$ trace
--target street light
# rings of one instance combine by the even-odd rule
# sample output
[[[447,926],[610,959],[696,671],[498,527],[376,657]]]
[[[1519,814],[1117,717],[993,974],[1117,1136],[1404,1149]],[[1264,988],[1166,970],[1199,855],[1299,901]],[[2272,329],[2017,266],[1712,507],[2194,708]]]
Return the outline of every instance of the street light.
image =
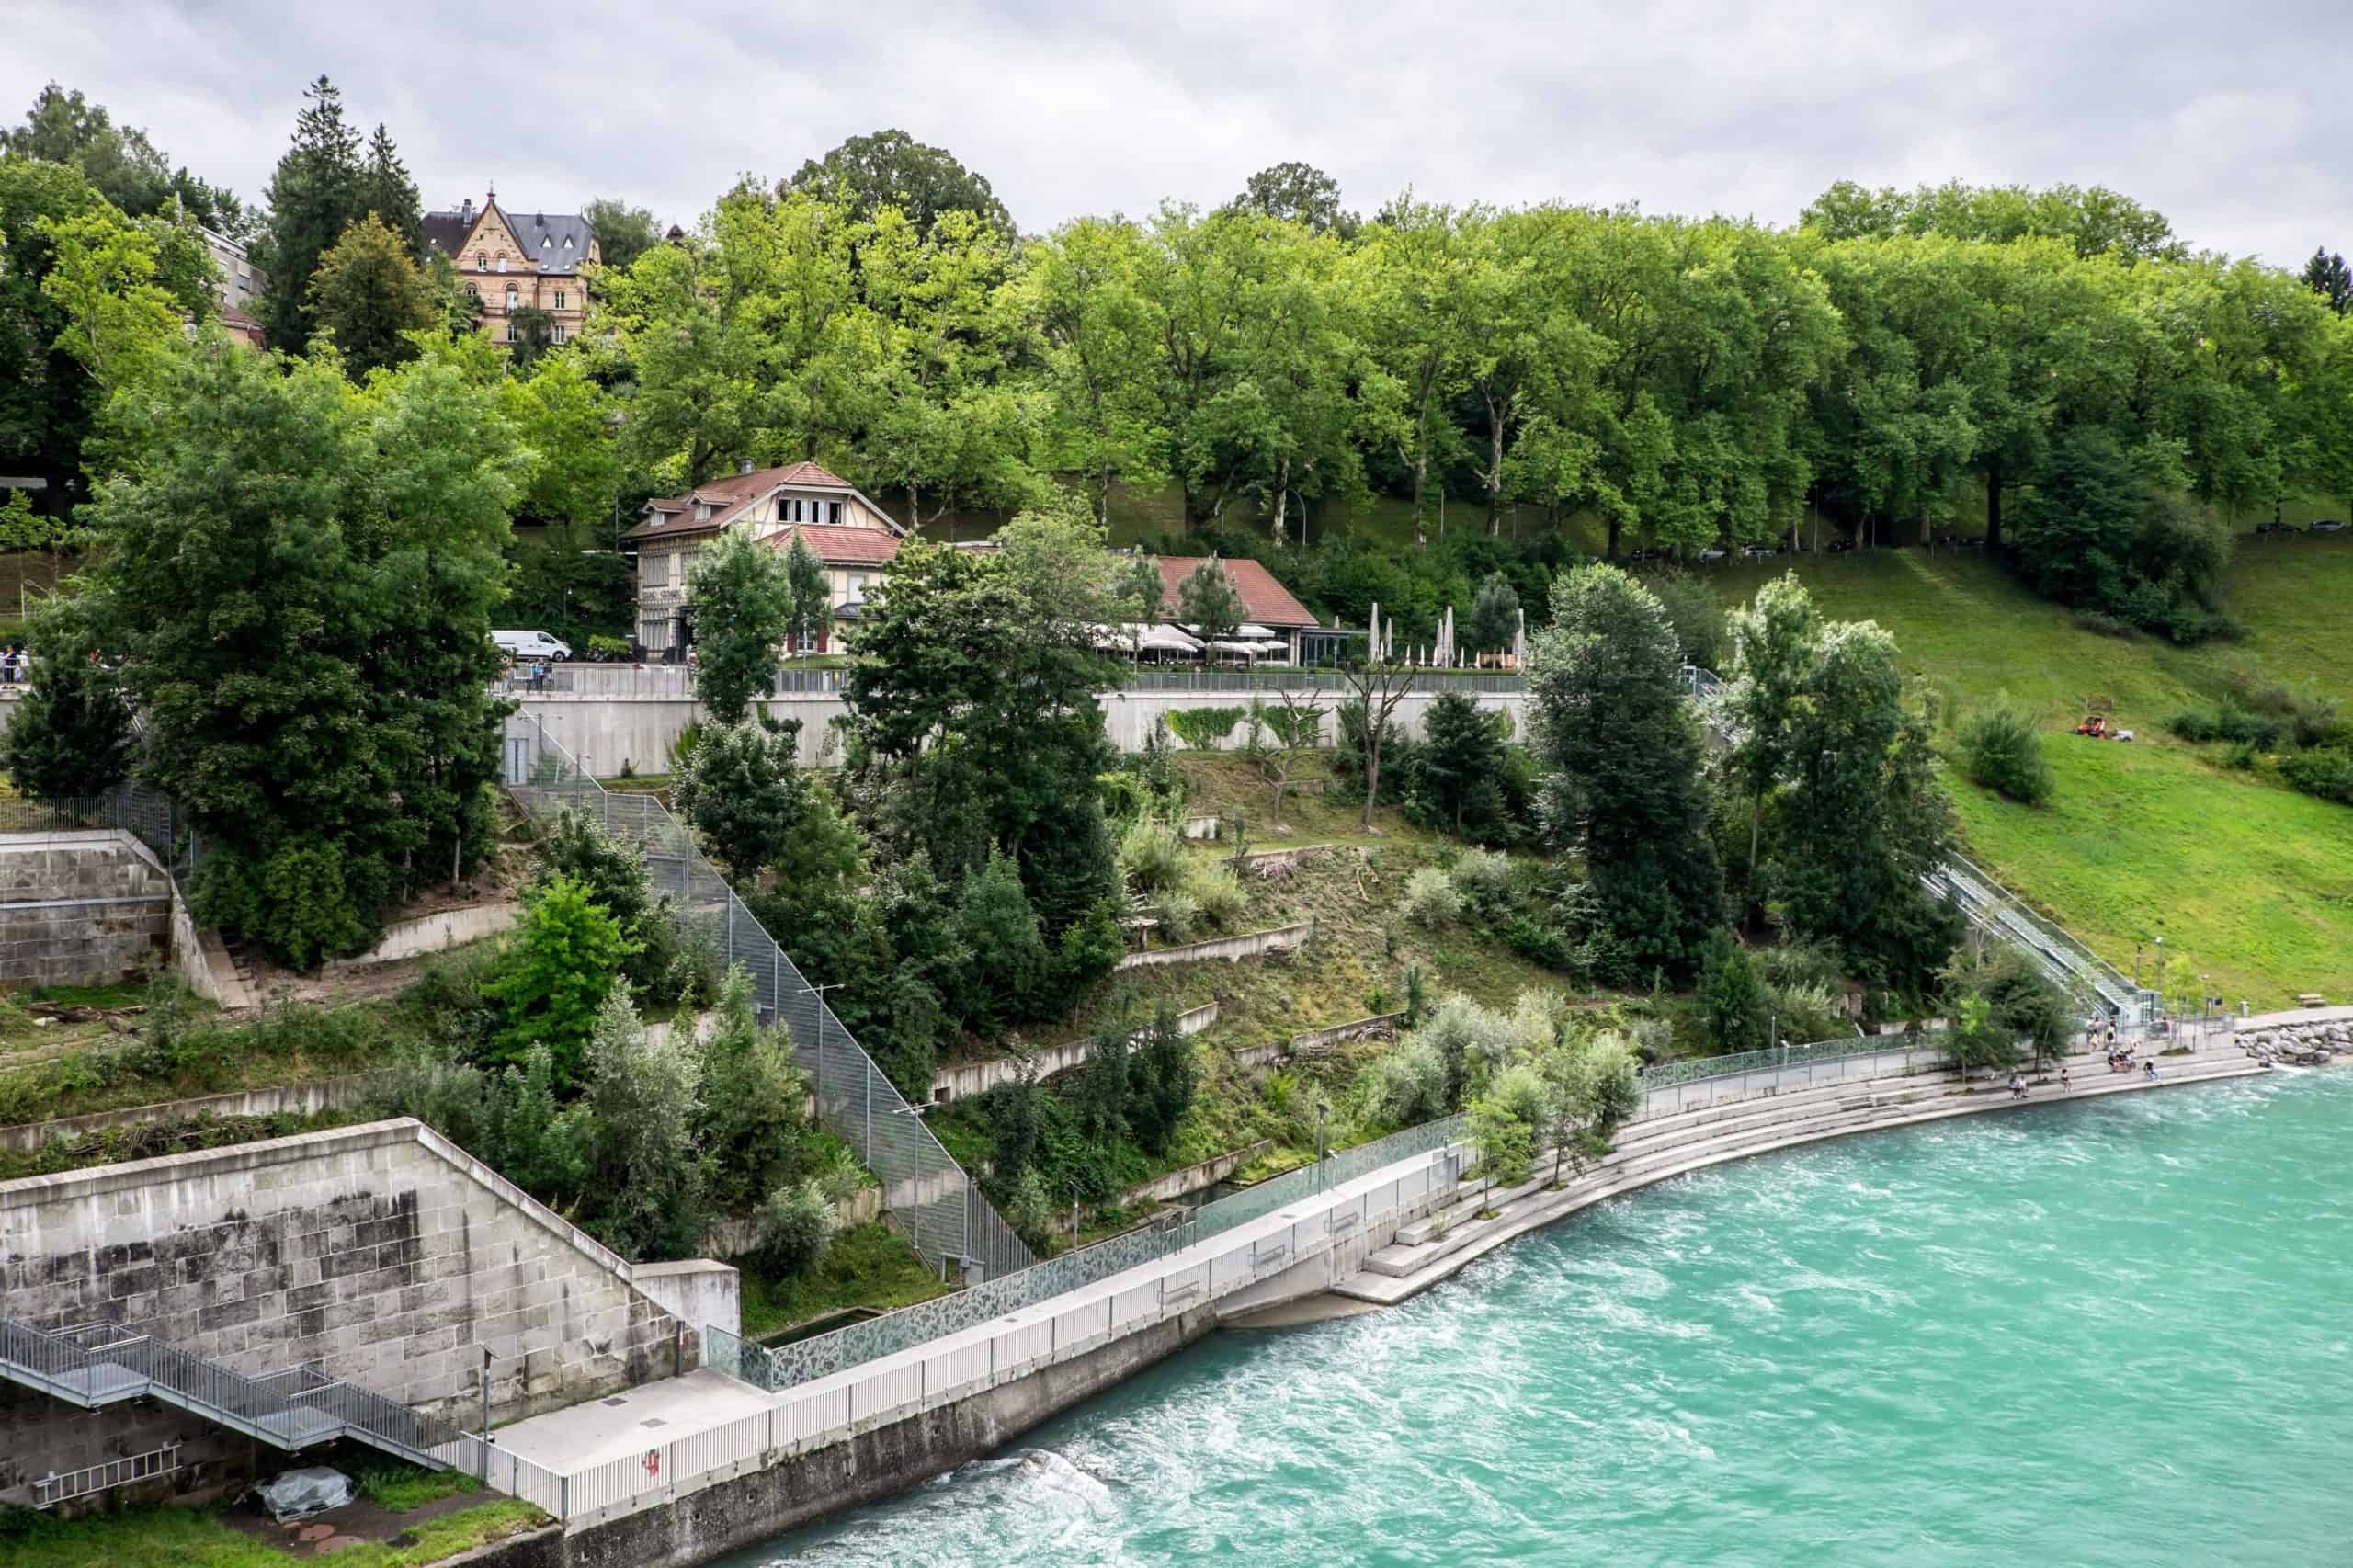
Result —
[[[1319,1100],[1316,1106],[1317,1122],[1316,1149],[1316,1158],[1319,1169],[1319,1187],[1322,1180],[1320,1167],[1328,1155],[1325,1136],[1325,1119],[1330,1108],[1328,1104]]]

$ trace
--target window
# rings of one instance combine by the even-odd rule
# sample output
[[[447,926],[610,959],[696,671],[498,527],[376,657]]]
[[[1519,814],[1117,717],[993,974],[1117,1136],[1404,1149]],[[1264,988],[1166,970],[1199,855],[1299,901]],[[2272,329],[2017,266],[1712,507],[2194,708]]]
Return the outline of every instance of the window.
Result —
[[[557,344],[561,344],[565,341],[566,334],[564,326],[559,322],[552,326],[552,341]]]
[[[517,287],[510,284],[507,288],[506,297],[506,314],[512,315],[517,312],[519,301],[519,294]]]
[[[712,512],[711,504],[705,502],[698,502],[696,509],[697,521],[708,521]]]
[[[507,270],[507,258],[505,253],[501,252],[497,256],[495,269],[502,274]]]
[[[476,270],[487,270],[488,267],[487,253],[478,252],[476,258]]]
[[[466,292],[470,298],[479,301],[480,296],[478,288],[473,282],[468,282],[465,286]]]
[[[553,303],[555,310],[562,310],[566,308],[566,294],[564,290],[559,290],[554,291]]]
[[[838,500],[826,503],[828,522],[839,524],[841,518],[841,504]]]

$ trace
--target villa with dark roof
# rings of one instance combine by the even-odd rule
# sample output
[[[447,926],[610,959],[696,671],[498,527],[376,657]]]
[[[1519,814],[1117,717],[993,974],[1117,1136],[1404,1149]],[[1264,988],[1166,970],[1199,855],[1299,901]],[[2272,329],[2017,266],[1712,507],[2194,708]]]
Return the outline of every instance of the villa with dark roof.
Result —
[[[468,199],[460,209],[426,213],[423,227],[426,246],[449,257],[468,292],[482,302],[482,326],[499,344],[516,342],[516,317],[526,309],[539,309],[552,317],[551,340],[559,344],[579,334],[588,302],[580,267],[601,258],[596,236],[586,219],[578,214],[509,211],[501,208],[493,190],[479,210]]]
[[[688,578],[695,552],[727,530],[741,530],[779,549],[789,549],[796,537],[805,542],[828,571],[836,605],[855,604],[895,554],[906,530],[865,494],[813,461],[755,470],[746,460],[735,472],[696,486],[683,494],[648,501],[641,522],[622,536],[623,549],[636,553],[639,591],[638,643],[649,654],[675,653],[691,640]]]

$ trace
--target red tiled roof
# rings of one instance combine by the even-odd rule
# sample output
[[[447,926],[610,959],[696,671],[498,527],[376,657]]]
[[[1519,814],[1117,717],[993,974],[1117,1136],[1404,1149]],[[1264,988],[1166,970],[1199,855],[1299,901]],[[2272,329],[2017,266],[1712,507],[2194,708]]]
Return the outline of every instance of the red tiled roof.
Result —
[[[648,501],[646,510],[655,515],[625,533],[623,539],[639,539],[720,529],[745,505],[779,485],[853,492],[848,483],[811,460],[791,465],[724,474],[703,483],[685,494]],[[695,517],[695,503],[710,503],[713,509],[708,519]]]
[[[1244,620],[1275,629],[1316,626],[1316,619],[1262,563],[1246,558],[1220,561],[1241,596]],[[1157,560],[1164,585],[1163,609],[1173,617],[1178,609],[1181,584],[1209,558],[1162,556]]]
[[[796,536],[805,540],[812,552],[823,564],[842,566],[887,563],[894,559],[902,540],[888,530],[839,525],[802,524],[790,527],[766,537],[767,544],[779,551],[790,551]]]

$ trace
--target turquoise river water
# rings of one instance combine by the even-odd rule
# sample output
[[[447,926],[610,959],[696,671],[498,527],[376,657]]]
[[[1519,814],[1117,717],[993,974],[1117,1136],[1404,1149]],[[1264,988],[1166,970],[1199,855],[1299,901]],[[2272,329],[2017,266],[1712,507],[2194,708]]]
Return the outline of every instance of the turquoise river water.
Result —
[[[1722,1564],[2353,1564],[2353,1072],[2317,1071],[1949,1121],[1733,1164],[1611,1201],[1506,1248],[1403,1309],[1292,1330],[1222,1333],[1030,1434],[1015,1449],[894,1498],[727,1559],[728,1568],[781,1564],[1404,1563]]]

